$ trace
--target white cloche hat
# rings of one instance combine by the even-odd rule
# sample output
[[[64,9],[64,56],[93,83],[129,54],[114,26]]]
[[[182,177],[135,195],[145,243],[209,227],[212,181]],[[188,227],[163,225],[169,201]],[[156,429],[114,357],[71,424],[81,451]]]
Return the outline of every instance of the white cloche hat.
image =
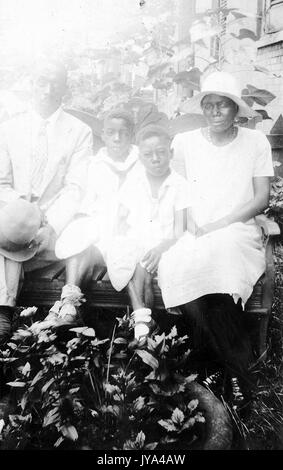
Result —
[[[248,106],[241,97],[241,89],[235,77],[229,73],[221,71],[215,71],[208,75],[203,81],[201,88],[201,92],[191,98],[186,104],[186,113],[202,113],[201,102],[204,96],[212,94],[228,97],[238,105],[239,110],[236,116],[250,118],[258,116],[258,113]]]

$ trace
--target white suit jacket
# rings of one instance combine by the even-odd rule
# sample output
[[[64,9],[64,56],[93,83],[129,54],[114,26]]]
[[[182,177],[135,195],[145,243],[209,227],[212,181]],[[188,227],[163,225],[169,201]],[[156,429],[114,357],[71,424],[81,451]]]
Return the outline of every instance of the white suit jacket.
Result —
[[[73,116],[61,110],[56,123],[53,137],[48,143],[48,160],[40,190],[38,203],[46,215],[48,222],[58,235],[77,212],[81,200],[83,196],[84,186],[87,174],[88,157],[92,154],[92,133],[89,127]],[[8,202],[24,195],[28,201],[31,196],[31,182],[30,178],[32,151],[31,132],[31,114],[23,113],[4,123],[0,127],[0,201]]]

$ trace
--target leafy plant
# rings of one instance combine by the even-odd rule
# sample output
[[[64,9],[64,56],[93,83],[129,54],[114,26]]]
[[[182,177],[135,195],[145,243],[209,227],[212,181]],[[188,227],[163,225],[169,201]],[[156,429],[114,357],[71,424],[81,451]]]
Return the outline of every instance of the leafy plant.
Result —
[[[93,328],[81,327],[70,330],[67,338],[57,335],[49,329],[42,330],[38,321],[29,326],[24,325],[17,330],[0,358],[6,368],[13,371],[14,379],[8,383],[15,395],[15,402],[2,431],[4,449],[84,448],[101,449],[148,449],[178,447],[187,448],[196,440],[204,419],[198,408],[198,401],[189,399],[189,385],[197,377],[188,371],[187,359],[190,352],[187,348],[187,337],[178,337],[175,326],[168,335],[162,334],[149,338],[146,350],[128,348],[131,325],[127,318],[117,319],[111,339],[99,339]]]

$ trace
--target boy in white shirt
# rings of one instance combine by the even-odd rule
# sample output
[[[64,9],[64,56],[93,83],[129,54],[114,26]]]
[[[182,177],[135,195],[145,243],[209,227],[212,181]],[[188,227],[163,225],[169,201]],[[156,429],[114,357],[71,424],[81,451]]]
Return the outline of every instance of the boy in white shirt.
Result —
[[[106,264],[108,246],[112,237],[117,208],[117,194],[127,175],[136,171],[139,166],[137,147],[132,144],[134,132],[134,123],[132,115],[126,111],[113,110],[105,118],[102,136],[105,146],[100,149],[96,155],[91,157],[86,184],[85,197],[82,202],[80,212],[72,222],[67,226],[58,239],[55,248],[56,256],[60,259],[66,259],[66,284],[62,290],[61,300],[56,302],[44,321],[44,327],[67,325],[76,325],[82,322],[77,308],[81,305],[83,298],[81,287],[83,283],[91,279],[96,269]]]
[[[189,206],[188,182],[169,167],[172,156],[171,138],[166,129],[156,125],[149,125],[140,131],[137,137],[137,142],[139,149],[139,157],[142,167],[139,172],[129,174],[119,193],[119,206],[117,235],[109,246],[107,257],[108,274],[114,288],[119,291],[127,287],[133,309],[132,317],[134,321],[135,333],[135,341],[138,345],[142,345],[152,330],[154,323],[151,317],[154,298],[152,288],[153,275],[158,271],[158,265],[163,253],[171,247],[184,232],[184,212]]]

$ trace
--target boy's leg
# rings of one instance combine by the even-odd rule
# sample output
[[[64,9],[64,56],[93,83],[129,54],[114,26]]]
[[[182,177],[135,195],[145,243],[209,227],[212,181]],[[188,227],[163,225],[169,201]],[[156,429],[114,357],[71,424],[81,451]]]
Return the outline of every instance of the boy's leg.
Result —
[[[66,284],[74,285],[80,287],[90,281],[93,275],[95,268],[99,266],[101,267],[105,265],[102,255],[98,249],[94,247],[91,247],[76,256],[71,257],[66,260]]]
[[[82,303],[84,301],[81,287],[91,280],[96,267],[105,265],[103,257],[98,249],[94,247],[90,247],[79,254],[69,258],[65,261],[66,269],[66,283],[62,289],[61,300],[55,303],[46,319],[47,322],[52,321],[58,326],[82,323],[82,321],[79,315],[78,308]]]
[[[135,340],[140,344],[142,344],[150,332],[150,330],[154,323],[151,317],[151,309],[153,302],[152,282],[151,275],[139,264],[138,264],[132,278],[129,282],[127,288],[133,309],[132,316],[134,320]]]

